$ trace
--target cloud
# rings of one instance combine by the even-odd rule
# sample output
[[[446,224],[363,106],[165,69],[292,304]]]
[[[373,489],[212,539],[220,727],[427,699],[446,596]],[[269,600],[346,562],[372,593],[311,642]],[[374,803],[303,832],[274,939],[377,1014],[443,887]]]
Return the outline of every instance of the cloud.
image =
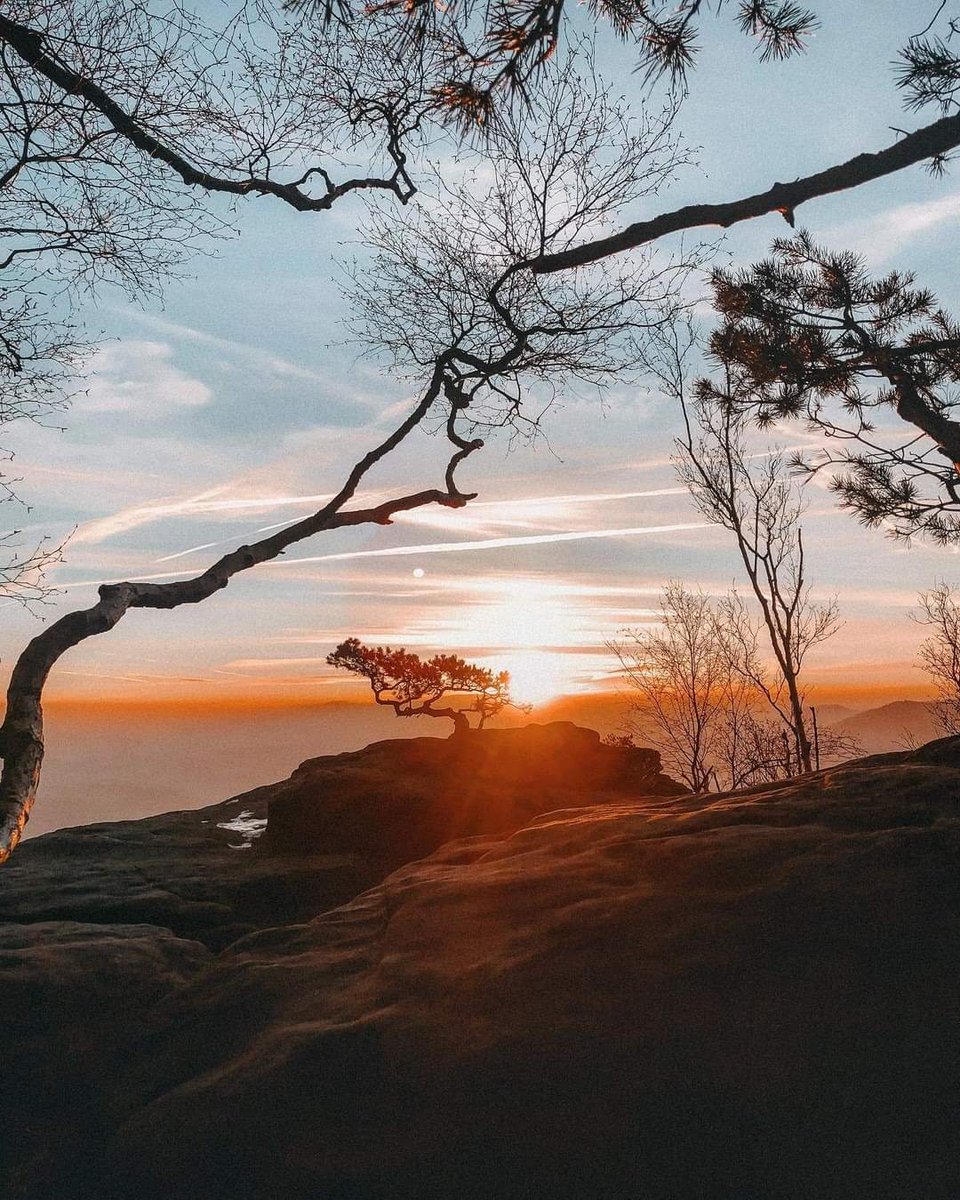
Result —
[[[244,511],[269,511],[281,505],[318,505],[330,499],[329,493],[307,496],[224,496],[229,487],[220,487],[178,500],[161,499],[129,507],[109,516],[85,523],[74,538],[75,542],[95,543],[153,522],[171,518],[196,517],[209,517],[224,514],[232,515]],[[161,563],[221,544],[221,542],[209,542],[156,559]]]
[[[94,413],[129,413],[146,420],[161,420],[173,410],[206,406],[213,398],[213,393],[207,385],[183,372],[172,363],[172,346],[162,342],[142,340],[128,340],[102,347],[91,361],[88,385],[85,394],[76,401],[78,411]]]
[[[131,506],[108,516],[88,522],[81,526],[73,538],[74,543],[97,543],[152,522],[166,518],[215,511],[224,503],[213,498],[222,494],[224,489],[218,488],[179,500],[159,500]]]
[[[686,487],[670,487],[641,491],[598,493],[576,493],[471,502],[465,510],[451,510],[432,506],[396,515],[394,522],[482,535],[509,529],[546,530],[562,531],[578,513],[585,516],[594,505],[637,499],[657,498],[687,495]]]
[[[490,538],[472,541],[429,543],[369,550],[344,552],[318,556],[274,559],[260,564],[255,570],[296,567],[315,563],[358,559],[496,550],[526,545],[538,545],[587,540],[617,538],[703,530],[713,527],[704,522],[691,522],[623,528],[596,529],[515,537]],[[124,582],[143,582],[182,578],[182,572],[170,571],[160,573],[138,574],[104,580],[74,580],[60,586],[63,591]],[[639,595],[651,589],[636,588]]]
[[[287,359],[254,346],[223,338],[150,314],[124,309],[122,315],[150,329],[215,349],[278,375],[325,384],[329,382],[329,377]]]
[[[286,414],[299,413],[298,421],[308,414],[294,402],[298,396],[306,406],[322,401],[328,416],[336,409],[341,409],[349,424],[374,417],[374,428],[392,422],[412,405],[408,395],[388,404],[381,371],[351,354],[343,344],[327,348],[327,355],[336,365],[325,369],[315,369],[256,345],[218,336],[151,314],[129,309],[113,310],[126,319],[183,346],[184,351],[205,364],[206,369],[215,371],[218,378],[228,375],[223,390],[232,392],[235,404],[238,392],[246,392],[251,381],[256,380],[254,400],[259,402],[265,393],[283,393]]]
[[[641,498],[659,498],[688,494],[683,486],[642,491],[597,493],[576,493],[471,502],[467,509],[453,511],[443,508],[429,507],[396,515],[393,522],[482,535],[505,529],[543,530],[557,524],[561,527],[552,532],[563,532],[562,526],[569,525],[576,510],[587,511],[592,505]],[[130,520],[149,510],[153,519],[187,515],[206,515],[212,512],[260,506],[258,500],[208,502],[182,501],[175,506],[162,502],[130,511]],[[263,507],[289,505],[316,505],[330,499],[330,495],[314,496],[277,496],[261,500]],[[157,563],[172,561],[228,543],[232,538],[200,544],[156,558]],[[257,535],[286,527],[301,519],[303,514],[255,529]],[[388,497],[388,492],[365,497],[365,502],[372,504]],[[109,521],[126,519],[122,513]]]
[[[863,220],[841,224],[825,231],[821,239],[828,245],[841,245],[864,254],[874,263],[881,263],[893,257],[908,244],[944,225],[960,221],[960,191],[933,200],[900,205]]]

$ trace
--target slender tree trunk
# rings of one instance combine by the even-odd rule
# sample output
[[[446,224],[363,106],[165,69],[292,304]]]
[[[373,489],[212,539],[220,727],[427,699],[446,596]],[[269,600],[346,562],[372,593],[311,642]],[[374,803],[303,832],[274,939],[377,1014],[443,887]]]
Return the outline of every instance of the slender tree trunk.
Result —
[[[796,675],[791,671],[785,674],[789,698],[793,729],[795,737],[799,771],[805,773],[812,771],[812,746],[806,727],[806,721],[803,710],[803,701],[799,691]]]

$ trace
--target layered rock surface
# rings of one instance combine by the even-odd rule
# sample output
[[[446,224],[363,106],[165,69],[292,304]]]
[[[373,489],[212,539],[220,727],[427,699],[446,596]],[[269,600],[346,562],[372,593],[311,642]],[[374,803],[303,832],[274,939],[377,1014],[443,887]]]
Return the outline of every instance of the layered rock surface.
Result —
[[[141,940],[139,983],[117,976],[117,991],[141,997],[121,1022],[124,1049],[86,1080],[85,1169],[69,1174],[55,1152],[56,1130],[35,1100],[28,1150],[6,1177],[10,1195],[255,1200],[562,1197],[571,1200],[797,1200],[869,1196],[877,1200],[938,1199],[960,1195],[960,1138],[955,1109],[960,1073],[960,1008],[956,983],[960,926],[960,741],[950,740],[744,794],[716,797],[641,797],[608,791],[603,806],[568,808],[542,815],[514,834],[483,834],[446,845],[333,910],[254,931],[218,951],[159,929],[116,935]],[[89,1009],[69,1005],[59,1027],[74,1045],[105,1046],[103,1028],[122,1007],[106,983]],[[81,958],[64,976],[77,996],[98,961]],[[71,942],[32,931],[30,944],[69,956]],[[27,989],[17,1003],[22,1019],[47,994]],[[230,851],[282,867],[296,858]],[[62,974],[50,960],[44,978],[49,989]]]

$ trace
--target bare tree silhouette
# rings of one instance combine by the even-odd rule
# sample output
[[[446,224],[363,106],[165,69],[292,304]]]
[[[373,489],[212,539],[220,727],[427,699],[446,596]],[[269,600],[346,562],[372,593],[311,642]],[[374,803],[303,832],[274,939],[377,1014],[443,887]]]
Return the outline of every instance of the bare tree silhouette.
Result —
[[[931,629],[931,633],[920,646],[919,655],[920,663],[933,680],[938,690],[938,698],[930,707],[944,733],[950,735],[960,733],[960,590],[945,581],[939,581],[934,587],[919,596],[920,611],[913,617],[918,623]]]

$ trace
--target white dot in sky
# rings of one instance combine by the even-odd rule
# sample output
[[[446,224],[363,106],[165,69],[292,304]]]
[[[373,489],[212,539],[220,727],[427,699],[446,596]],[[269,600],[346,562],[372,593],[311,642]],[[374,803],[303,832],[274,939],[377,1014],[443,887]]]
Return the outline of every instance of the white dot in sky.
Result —
[[[423,578],[425,574],[424,568],[416,567],[412,572],[413,577],[418,578]]]

